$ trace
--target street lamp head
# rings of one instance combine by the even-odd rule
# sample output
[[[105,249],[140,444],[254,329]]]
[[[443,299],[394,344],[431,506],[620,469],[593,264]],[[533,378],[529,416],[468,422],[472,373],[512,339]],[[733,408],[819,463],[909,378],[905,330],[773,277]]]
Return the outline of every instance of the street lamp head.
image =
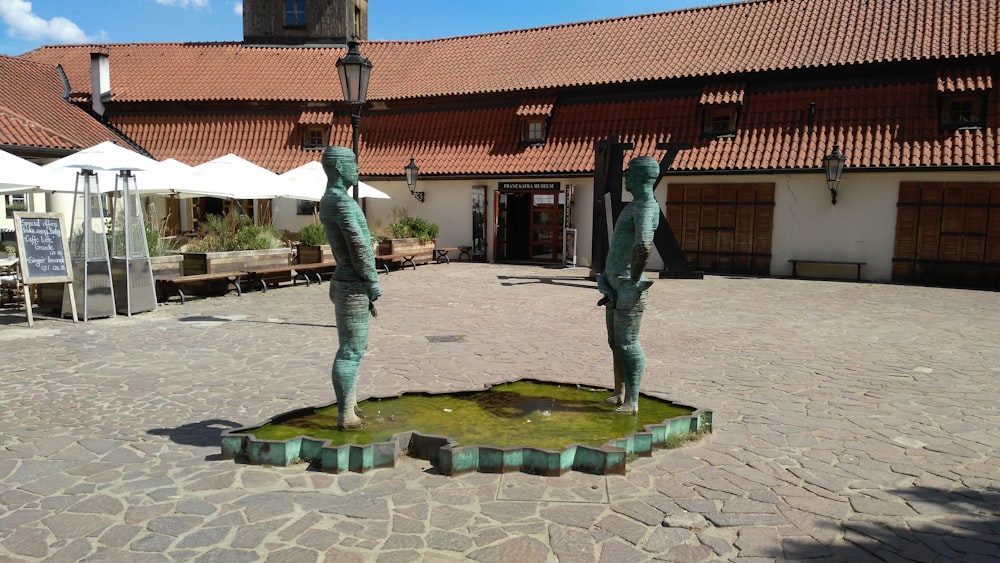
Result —
[[[372,64],[369,60],[359,53],[357,40],[350,40],[348,44],[348,53],[336,62],[337,69],[345,100],[350,104],[364,104],[366,100]]]
[[[841,152],[838,144],[834,144],[831,153],[823,158],[826,179],[831,195],[831,202],[835,205],[837,201],[837,189],[841,180],[842,174],[846,160],[846,156]]]

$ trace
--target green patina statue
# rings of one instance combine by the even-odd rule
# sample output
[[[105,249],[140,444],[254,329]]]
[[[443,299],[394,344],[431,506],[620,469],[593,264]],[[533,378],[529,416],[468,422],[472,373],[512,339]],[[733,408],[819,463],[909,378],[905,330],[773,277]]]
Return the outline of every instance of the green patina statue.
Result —
[[[381,295],[372,244],[365,216],[357,203],[347,192],[348,187],[358,184],[358,169],[355,154],[345,147],[328,147],[323,153],[321,162],[328,179],[326,189],[320,203],[320,218],[337,264],[330,286],[330,298],[335,307],[339,346],[332,368],[332,379],[338,406],[338,427],[342,429],[363,427],[362,422],[356,411],[356,383],[358,368],[367,347],[370,317],[375,315],[374,301]]]
[[[659,165],[655,159],[645,156],[632,159],[625,174],[625,187],[633,196],[633,201],[627,204],[621,213],[615,226],[604,272],[597,276],[598,288],[604,295],[598,305],[606,305],[606,321],[609,343],[613,356],[615,391],[606,401],[620,405],[615,412],[623,414],[637,414],[639,389],[645,366],[645,354],[638,340],[648,288],[653,284],[643,275],[652,247],[654,234],[659,222],[660,210],[653,196],[653,188],[659,176]]]

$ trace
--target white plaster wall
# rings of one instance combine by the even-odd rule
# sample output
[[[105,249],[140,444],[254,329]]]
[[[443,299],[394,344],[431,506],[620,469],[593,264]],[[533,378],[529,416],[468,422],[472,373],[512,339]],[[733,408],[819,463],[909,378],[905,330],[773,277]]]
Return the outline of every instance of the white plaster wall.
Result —
[[[286,198],[276,198],[272,200],[272,226],[279,231],[283,230],[291,232],[297,232],[306,225],[314,221],[313,215],[297,215],[297,200]],[[320,186],[321,191],[324,186]]]
[[[663,179],[654,194],[662,209],[670,183],[775,183],[775,198],[770,275],[791,275],[790,258],[868,262],[861,272],[864,280],[887,281],[891,279],[898,187],[902,181],[1000,182],[1000,174],[987,172],[914,172],[858,173],[847,170],[839,187],[838,203],[832,206],[828,188],[821,173],[699,176],[671,176]],[[425,191],[426,201],[422,203],[411,197],[405,180],[394,181],[370,181],[372,186],[390,195],[392,199],[363,199],[370,228],[374,232],[391,221],[394,209],[404,209],[411,215],[423,217],[438,224],[440,228],[438,243],[442,246],[466,246],[472,244],[472,186],[487,186],[487,259],[492,260],[494,243],[493,236],[494,196],[499,182],[508,179],[420,180],[417,190]],[[517,178],[518,181],[558,181],[562,187],[575,185],[574,212],[577,234],[577,266],[590,268],[591,264],[593,197],[593,178]],[[296,215],[295,200],[280,198],[273,201],[274,228],[296,232],[313,219],[308,215]],[[72,196],[68,194],[35,195],[35,210],[63,213],[68,221],[72,211]],[[663,262],[655,249],[647,267],[651,270],[662,270]],[[152,197],[159,212],[164,212],[162,198]],[[632,198],[623,190],[623,202]]]
[[[905,181],[979,182],[996,181],[998,175],[985,172],[926,172],[858,173],[847,170],[838,188],[838,201],[836,205],[831,204],[830,193],[822,173],[726,176],[672,176],[663,180],[667,183],[726,183],[773,182],[775,186],[775,204],[772,242],[771,275],[791,275],[791,258],[842,261],[867,261],[862,270],[862,279],[873,281],[891,281],[899,184]],[[655,193],[662,209],[665,196],[662,185]],[[662,268],[662,262],[650,260],[650,269]],[[838,269],[838,275],[851,273]]]

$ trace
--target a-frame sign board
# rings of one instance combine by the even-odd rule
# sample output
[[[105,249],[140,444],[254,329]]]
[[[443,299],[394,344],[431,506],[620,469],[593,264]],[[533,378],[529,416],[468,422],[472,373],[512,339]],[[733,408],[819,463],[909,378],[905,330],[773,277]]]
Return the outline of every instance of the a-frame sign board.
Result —
[[[33,321],[30,285],[41,283],[66,283],[65,291],[70,295],[73,322],[77,322],[77,312],[72,283],[73,279],[68,242],[61,214],[49,213],[15,212],[14,220],[21,274],[24,287],[23,293],[29,327],[33,325]]]

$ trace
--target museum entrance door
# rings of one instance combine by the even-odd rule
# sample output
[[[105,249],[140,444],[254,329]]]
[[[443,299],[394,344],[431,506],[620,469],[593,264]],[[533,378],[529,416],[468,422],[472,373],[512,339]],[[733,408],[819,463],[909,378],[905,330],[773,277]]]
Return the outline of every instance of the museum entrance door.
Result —
[[[501,262],[526,262],[561,263],[563,259],[563,195],[557,190],[536,190],[496,191],[496,206],[495,260]]]

